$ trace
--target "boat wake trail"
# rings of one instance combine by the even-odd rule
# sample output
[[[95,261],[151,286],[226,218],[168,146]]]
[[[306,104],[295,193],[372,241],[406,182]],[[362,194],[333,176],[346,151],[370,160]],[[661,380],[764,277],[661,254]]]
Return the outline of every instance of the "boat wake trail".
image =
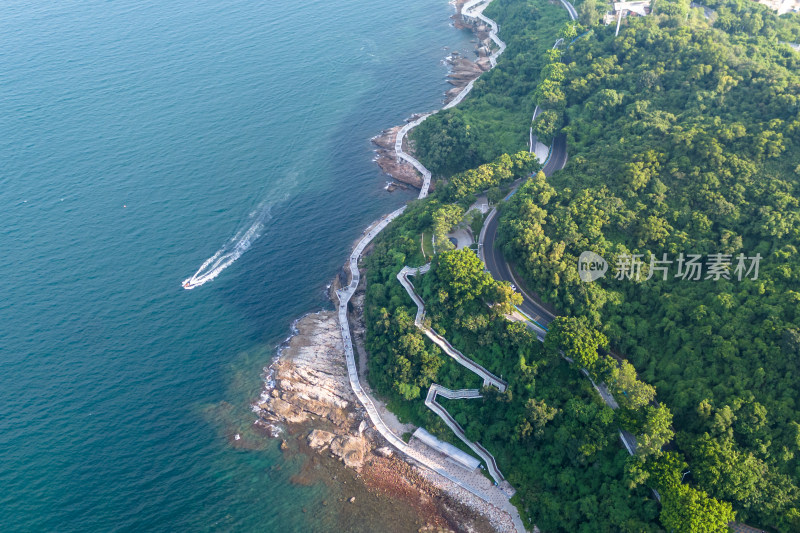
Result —
[[[213,280],[224,270],[241,257],[260,236],[267,221],[272,218],[271,209],[273,204],[269,202],[263,202],[251,213],[245,226],[241,229],[224,245],[212,256],[203,263],[194,275],[182,282],[183,289],[193,289]]]

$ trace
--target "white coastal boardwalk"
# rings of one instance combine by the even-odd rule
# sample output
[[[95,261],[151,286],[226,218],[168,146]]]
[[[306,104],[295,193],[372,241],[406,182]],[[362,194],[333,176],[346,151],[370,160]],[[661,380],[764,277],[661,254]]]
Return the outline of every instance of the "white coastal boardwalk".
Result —
[[[354,352],[354,347],[347,314],[348,305],[359,284],[360,278],[358,262],[365,249],[375,237],[393,220],[405,211],[405,205],[382,218],[377,224],[370,227],[350,255],[349,262],[351,280],[348,286],[337,291],[339,301],[338,312],[350,384],[356,396],[365,409],[374,427],[391,445],[409,458],[426,467],[509,515],[517,532],[522,533],[526,531],[517,510],[509,501],[510,495],[499,488],[493,486],[482,476],[439,460],[431,450],[414,442],[407,444],[388,427],[369,396],[360,384]],[[431,174],[421,163],[402,150],[402,143],[406,134],[433,113],[428,113],[405,125],[398,134],[395,145],[397,157],[405,160],[414,166],[423,176],[423,184],[418,197],[421,199],[426,197],[430,186]],[[470,82],[448,106],[448,108],[462,101],[473,86]],[[501,49],[493,54],[492,65],[496,64],[496,58],[506,45],[496,37],[496,25],[493,25],[496,41],[502,43]]]
[[[417,306],[417,312],[415,318],[415,325],[425,333],[427,337],[461,365],[483,378],[484,385],[493,385],[503,393],[506,389],[508,383],[499,378],[455,349],[449,342],[431,328],[426,327],[423,322],[424,312],[424,304],[411,283],[408,279],[409,275],[423,274],[429,270],[430,263],[422,267],[414,268],[406,266],[397,275],[398,279]]]
[[[431,176],[431,172],[426,168],[416,159],[404,152],[402,148],[403,141],[408,131],[419,125],[433,113],[428,113],[420,116],[413,121],[406,124],[396,135],[395,146],[396,158],[405,160],[416,168],[423,177],[423,183],[418,196],[419,199],[426,198],[430,187]]]
[[[493,385],[502,392],[506,391],[507,383],[467,357],[453,347],[446,339],[424,324],[424,303],[408,279],[408,275],[415,275],[427,272],[430,268],[430,264],[418,268],[404,267],[397,275],[398,279],[417,306],[417,312],[415,318],[415,325],[420,329],[447,354],[463,366],[481,377],[485,386]],[[450,399],[472,399],[481,397],[480,391],[476,389],[465,389],[453,391],[434,383],[430,387],[425,401],[426,405],[437,414],[456,435],[486,463],[490,474],[498,485],[504,482],[504,478],[498,467],[494,458],[480,443],[469,441],[463,429],[443,407],[435,401],[438,394]],[[503,488],[512,496],[514,489],[506,483]]]
[[[405,455],[508,514],[513,522],[516,530],[521,533],[526,531],[517,510],[509,501],[509,494],[499,488],[490,486],[478,487],[474,477],[464,469],[454,469],[448,465],[435,459],[430,452],[421,451],[414,446],[406,443],[391,430],[381,417],[379,412],[370,398],[361,386],[354,354],[354,347],[347,315],[348,304],[356,290],[360,279],[358,261],[366,248],[376,235],[405,210],[405,206],[380,219],[378,223],[370,228],[358,243],[349,258],[349,267],[351,275],[351,282],[347,287],[336,291],[339,299],[338,313],[350,384],[356,396],[365,409],[374,427],[389,443]]]
[[[505,491],[498,487],[487,486],[486,478],[440,460],[428,446],[420,446],[414,441],[408,444],[395,434],[382,419],[378,410],[360,383],[354,352],[354,346],[348,320],[348,305],[358,286],[360,279],[358,261],[368,245],[389,223],[405,211],[404,206],[385,216],[367,230],[350,255],[349,262],[351,280],[348,286],[336,291],[339,300],[338,313],[350,384],[356,396],[365,409],[376,430],[394,447],[406,456],[508,514],[517,532],[522,533],[526,531],[517,509],[508,501],[514,490],[504,481]],[[408,132],[437,111],[419,116],[405,125],[397,134],[395,145],[396,157],[413,165],[423,175],[423,183],[418,198],[422,199],[428,196],[432,174],[417,160],[403,151],[402,144]],[[492,67],[496,66],[498,56],[505,50],[506,45],[498,36],[499,28],[494,21],[484,16],[482,12],[492,0],[472,0],[462,7],[462,15],[466,19],[480,19],[490,28],[490,38],[498,47],[489,58]],[[506,383],[462,355],[455,358],[462,364],[483,377],[485,383],[492,384],[505,391]],[[473,88],[474,79],[450,102],[442,108],[448,109],[460,103]],[[503,479],[491,455],[483,449],[487,463],[497,476],[495,479]],[[438,344],[448,353],[461,354],[442,338],[443,344]],[[472,392],[455,391],[451,394],[465,398],[473,398]],[[569,2],[562,1],[574,20],[574,9]],[[430,402],[441,408],[435,401],[435,395],[440,394],[447,397],[439,387]]]
[[[418,198],[426,198],[429,190],[431,179],[431,172],[426,168],[415,158],[405,152],[402,145],[408,132],[420,124],[432,115],[438,112],[438,110],[420,115],[415,119],[403,126],[396,136],[395,143],[396,158],[404,160],[413,166],[423,176],[423,183]],[[492,67],[496,66],[497,58],[506,49],[506,44],[497,36],[498,28],[496,23],[482,14],[483,10],[492,0],[473,0],[462,6],[462,17],[469,20],[479,19],[488,25],[491,29],[489,35],[491,40],[496,44],[497,48],[489,57],[490,63]],[[456,97],[441,109],[445,110],[460,104],[473,88],[475,80],[472,80],[460,91]]]
[[[483,15],[483,11],[491,2],[491,0],[471,0],[462,7],[462,16],[467,20],[473,20],[477,19],[482,21],[490,28],[489,35],[490,39],[494,42],[497,47],[497,51],[489,57],[490,61],[492,67],[496,66],[497,57],[505,50],[506,44],[499,38],[498,33],[499,29],[495,21]]]

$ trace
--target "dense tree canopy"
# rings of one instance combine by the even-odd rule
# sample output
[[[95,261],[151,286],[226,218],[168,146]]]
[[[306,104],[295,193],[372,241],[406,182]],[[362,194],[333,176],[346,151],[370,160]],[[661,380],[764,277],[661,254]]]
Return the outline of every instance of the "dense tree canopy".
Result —
[[[572,317],[558,317],[551,323],[544,343],[545,347],[555,352],[562,352],[564,356],[572,360],[582,368],[593,368],[598,359],[598,349],[607,345],[607,338],[600,332],[587,326],[586,320]]]
[[[532,288],[568,316],[578,317],[607,336],[613,348],[630,360],[604,376],[625,410],[640,412],[627,421],[639,427],[640,443],[655,453],[677,430],[676,442],[692,468],[694,488],[681,489],[665,506],[665,525],[673,523],[674,502],[700,509],[730,501],[742,521],[791,532],[796,524],[800,475],[800,390],[798,380],[800,310],[800,199],[800,55],[777,43],[778,35],[794,35],[798,17],[779,19],[756,3],[714,2],[713,27],[685,2],[656,2],[656,16],[630,20],[618,38],[600,28],[563,51],[558,59],[564,69],[549,69],[550,93],[564,92],[564,103],[550,106],[563,114],[570,155],[568,166],[548,179],[541,175],[528,181],[505,207],[500,227],[500,242]],[[611,267],[605,277],[590,284],[579,280],[577,257],[587,249],[607,259]],[[654,399],[654,385],[660,401],[674,413],[674,419],[650,404]],[[683,531],[712,531],[695,525],[690,519]]]
[[[532,172],[537,171],[540,167],[534,155],[527,151],[523,151],[510,156],[505,153],[492,162],[457,174],[450,178],[445,190],[444,197],[452,201],[458,201],[490,188],[508,184],[515,180],[529,176]]]
[[[582,26],[564,25],[565,10],[542,0],[494,0],[486,12],[499,23],[508,46],[497,67],[480,78],[470,96],[456,108],[434,115],[413,131],[418,158],[443,181],[430,199],[414,203],[381,237],[367,262],[366,315],[370,381],[397,413],[452,441],[452,434],[421,403],[428,385],[435,381],[451,388],[480,388],[479,380],[443,354],[413,327],[414,306],[394,277],[403,265],[421,265],[424,233],[435,234],[438,252],[428,273],[413,281],[428,305],[427,321],[461,351],[510,383],[505,393],[486,387],[480,400],[441,401],[469,435],[490,450],[518,492],[514,500],[524,518],[546,532],[642,531],[721,532],[732,519],[784,532],[800,530],[800,389],[797,384],[800,355],[800,199],[800,55],[781,42],[800,42],[800,16],[778,17],[756,2],[709,0],[710,18],[685,0],[655,0],[651,17],[626,19],[618,38],[613,27],[597,26],[604,7],[591,0],[576,2]],[[554,321],[543,348],[525,325],[502,319],[520,299],[509,285],[493,281],[471,250],[448,251],[447,235],[479,191],[498,201],[506,184],[538,168],[524,151],[530,126],[545,143],[560,131],[568,134],[568,167],[548,178],[537,172],[501,209],[499,242],[530,287],[565,316]],[[611,265],[605,277],[590,284],[579,280],[577,258],[585,250],[601,255]],[[615,396],[618,409],[605,405],[581,369]],[[619,428],[636,436],[637,454],[630,458],[619,442]],[[563,46],[551,49],[558,35],[567,37]],[[543,111],[534,123],[530,119],[536,104]],[[651,489],[661,494],[660,510]]]
[[[432,116],[412,131],[411,138],[416,142],[416,155],[434,175],[446,177],[494,160],[503,154],[512,154],[527,148],[530,123],[536,104],[533,97],[539,81],[539,74],[546,61],[543,52],[551,48],[563,23],[568,17],[563,7],[540,0],[494,0],[487,8],[486,13],[500,24],[502,37],[508,45],[505,52],[500,56],[497,67],[485,73],[477,80],[468,98],[457,106]]]

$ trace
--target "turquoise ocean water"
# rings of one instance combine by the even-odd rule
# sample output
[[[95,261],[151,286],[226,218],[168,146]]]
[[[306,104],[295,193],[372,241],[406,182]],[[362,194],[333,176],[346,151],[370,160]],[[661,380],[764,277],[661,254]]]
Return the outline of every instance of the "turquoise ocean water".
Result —
[[[326,518],[298,513],[299,506],[325,497],[325,486],[289,483],[297,464],[273,468],[284,459],[274,445],[250,452],[231,449],[226,430],[253,422],[247,406],[258,395],[261,371],[297,316],[326,304],[323,288],[344,261],[350,245],[368,223],[412,197],[412,192],[386,194],[367,139],[414,112],[438,108],[445,88],[444,46],[469,50],[471,35],[451,28],[446,0],[377,1],[209,0],[3,0],[0,11],[0,240],[6,258],[0,265],[0,531],[297,531],[325,529]],[[194,291],[180,285],[219,252],[221,273]]]

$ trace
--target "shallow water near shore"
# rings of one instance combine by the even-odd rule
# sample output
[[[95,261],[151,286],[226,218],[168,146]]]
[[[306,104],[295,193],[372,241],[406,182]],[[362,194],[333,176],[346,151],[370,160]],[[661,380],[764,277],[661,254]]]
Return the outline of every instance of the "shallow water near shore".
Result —
[[[0,531],[157,530],[326,531],[341,525],[336,484],[292,482],[303,467],[303,453],[284,458],[277,441],[254,437],[248,450],[230,446],[231,434],[248,428],[254,417],[248,407],[261,388],[261,373],[296,317],[327,304],[323,291],[365,225],[413,197],[414,191],[384,192],[385,180],[373,163],[369,138],[411,114],[438,108],[446,88],[444,58],[453,48],[470,52],[472,35],[451,26],[452,7],[443,0],[410,0],[395,4],[346,0],[335,5],[278,0],[256,3],[239,0],[114,1],[68,0],[57,2],[7,0],[0,21],[4,78],[0,84],[1,238],[8,257],[0,266],[0,357],[4,370],[0,379]],[[259,220],[262,225],[239,256],[211,280],[189,292],[180,283]],[[375,512],[373,530],[393,519]]]

